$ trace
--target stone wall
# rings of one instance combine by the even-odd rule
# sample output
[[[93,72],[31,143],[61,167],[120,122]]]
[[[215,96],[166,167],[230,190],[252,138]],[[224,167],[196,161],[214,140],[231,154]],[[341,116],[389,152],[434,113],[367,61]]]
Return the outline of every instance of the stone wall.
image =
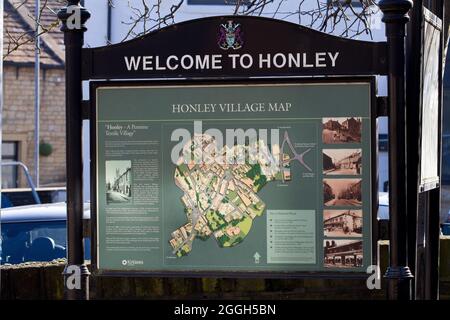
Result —
[[[41,101],[40,124],[40,140],[51,144],[54,152],[48,157],[40,156],[40,177],[41,185],[54,185],[61,186],[65,185],[66,176],[65,167],[65,74],[64,69],[42,69],[41,74]],[[19,141],[19,160],[30,168],[30,173],[34,173],[34,67],[19,67],[6,65],[4,69],[4,99],[3,122],[3,141]],[[22,174],[19,178],[21,187],[27,186]]]
[[[385,290],[368,290],[365,284],[366,280],[320,279],[236,279],[210,278],[144,278],[104,277],[92,276],[90,282],[90,299],[97,299],[384,299]],[[63,299],[63,287],[62,274],[64,267],[64,262],[41,265],[37,263],[12,268],[2,269],[1,299]]]
[[[223,299],[362,299],[386,299],[386,284],[383,279],[381,290],[368,290],[366,286],[366,279],[316,279],[312,278],[298,279],[234,279],[212,278],[146,278],[140,277],[132,278],[91,276],[90,285],[92,299]],[[62,274],[64,266],[64,261],[56,261],[52,263],[36,263],[1,267],[1,299],[63,299],[63,287]],[[441,299],[450,299],[450,236],[441,240],[441,273],[440,291]],[[380,245],[380,270],[386,270],[388,258],[388,243],[384,240]]]

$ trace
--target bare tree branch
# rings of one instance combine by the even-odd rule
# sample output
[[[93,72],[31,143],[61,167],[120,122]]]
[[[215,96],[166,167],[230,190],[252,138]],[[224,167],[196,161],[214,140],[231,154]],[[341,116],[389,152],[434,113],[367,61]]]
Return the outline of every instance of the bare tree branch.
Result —
[[[265,16],[283,20],[297,18],[298,23],[327,33],[334,33],[344,37],[356,37],[363,34],[372,36],[371,17],[379,10],[375,0],[271,0],[223,0],[232,5],[230,14],[248,16]],[[186,0],[164,0],[164,7],[162,0],[143,0],[135,1],[127,0],[127,4],[131,18],[121,23],[127,26],[127,31],[121,41],[125,41],[175,23],[177,16]],[[48,0],[42,0],[39,17],[31,17],[39,25],[39,35],[53,31],[60,25],[55,12],[48,4]],[[6,46],[4,53],[4,58],[21,47],[22,45],[35,42],[36,32],[31,28],[20,35],[5,28]],[[45,10],[49,10],[54,16],[54,20],[47,24],[43,24],[42,15]],[[12,0],[16,10],[34,0]],[[108,0],[109,6],[114,7],[117,0]],[[67,4],[65,0],[56,0],[62,7]],[[293,1],[298,3],[292,6]],[[293,12],[292,8],[297,8]],[[167,5],[168,1],[171,5]]]
[[[21,33],[14,32],[16,30],[11,30],[6,26],[4,26],[4,33],[6,46],[3,53],[3,58],[5,58],[25,44],[36,43],[36,38],[42,35],[55,30],[59,27],[59,22],[57,18],[57,14],[49,5],[47,0],[42,0],[37,18],[34,13],[29,13],[28,17],[37,27],[37,31],[35,26],[24,27],[25,31]],[[44,10],[49,10],[55,18],[46,24],[42,19]],[[16,11],[25,6],[29,0],[17,0],[12,3]],[[5,12],[5,19],[9,17],[9,13]],[[61,6],[65,1],[61,0]]]

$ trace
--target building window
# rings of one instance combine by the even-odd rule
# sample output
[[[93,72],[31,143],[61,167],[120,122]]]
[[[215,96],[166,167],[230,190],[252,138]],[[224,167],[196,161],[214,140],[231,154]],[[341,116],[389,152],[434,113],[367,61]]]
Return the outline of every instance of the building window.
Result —
[[[18,188],[18,173],[17,166],[2,166],[2,188]],[[18,142],[4,141],[2,144],[2,162],[5,163],[5,162],[18,161]]]
[[[189,5],[236,5],[239,0],[188,0],[187,3]],[[246,5],[250,4],[250,0],[241,0],[240,3],[242,5]]]

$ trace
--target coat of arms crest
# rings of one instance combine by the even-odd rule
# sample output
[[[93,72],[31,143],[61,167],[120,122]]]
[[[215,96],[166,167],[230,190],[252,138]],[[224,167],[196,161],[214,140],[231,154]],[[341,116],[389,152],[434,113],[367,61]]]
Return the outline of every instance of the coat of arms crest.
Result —
[[[239,23],[235,23],[231,20],[226,23],[220,25],[218,40],[218,44],[221,49],[226,50],[230,49],[236,50],[242,48],[243,44],[243,35],[241,30],[241,26]]]

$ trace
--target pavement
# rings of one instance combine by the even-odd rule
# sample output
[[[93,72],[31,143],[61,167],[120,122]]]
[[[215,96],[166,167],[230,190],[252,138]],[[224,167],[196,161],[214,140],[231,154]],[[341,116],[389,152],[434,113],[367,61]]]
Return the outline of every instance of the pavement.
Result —
[[[107,194],[107,200],[108,204],[109,202],[120,203],[127,202],[131,199],[130,198],[118,192],[112,191],[108,191]]]
[[[324,129],[322,133],[322,135],[323,143],[328,144],[335,143],[335,141],[334,137],[335,131],[327,130],[329,129]]]
[[[324,231],[324,235],[327,237],[361,237],[362,235],[363,234],[353,232],[351,233],[345,233],[342,231]]]
[[[356,175],[358,174],[356,170],[357,169],[338,169],[334,170],[331,170],[325,173],[328,175]]]

